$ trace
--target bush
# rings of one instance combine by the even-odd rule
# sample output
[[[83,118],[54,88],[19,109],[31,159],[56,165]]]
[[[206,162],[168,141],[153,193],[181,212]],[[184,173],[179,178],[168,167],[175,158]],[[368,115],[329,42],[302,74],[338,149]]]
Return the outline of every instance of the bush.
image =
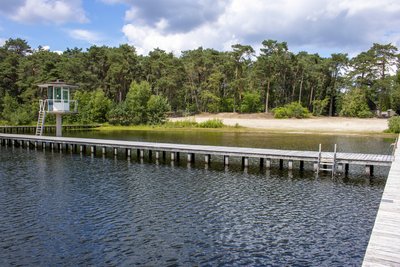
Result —
[[[243,94],[242,102],[240,108],[241,112],[246,113],[253,113],[261,111],[263,108],[261,101],[260,95],[257,93],[255,93],[247,92]]]
[[[329,98],[326,98],[322,100],[315,100],[311,103],[313,103],[313,115],[317,116],[321,116],[321,115],[325,114],[326,110],[327,107],[329,102]]]
[[[348,92],[343,96],[342,103],[342,107],[340,112],[340,116],[355,117],[360,117],[364,118],[368,117],[372,117],[373,115],[368,106],[365,91],[360,88],[354,88]]]
[[[292,102],[282,107],[274,108],[272,111],[274,115],[275,118],[293,118],[291,117],[300,118],[306,118],[310,116],[310,113],[307,108],[305,108],[300,104],[297,102]]]
[[[186,128],[197,127],[198,123],[193,119],[186,119],[184,120],[179,121],[171,122],[173,121],[169,121],[163,126],[170,128]]]
[[[391,117],[388,121],[389,132],[396,133],[400,133],[400,117],[398,116],[393,116],[395,117]]]
[[[148,118],[148,122],[151,124],[157,124],[164,123],[166,119],[166,114],[170,109],[167,98],[157,95],[151,95],[150,98],[147,103]]]
[[[217,119],[211,119],[200,123],[198,123],[198,127],[203,128],[221,128],[225,126],[222,121],[223,120]]]

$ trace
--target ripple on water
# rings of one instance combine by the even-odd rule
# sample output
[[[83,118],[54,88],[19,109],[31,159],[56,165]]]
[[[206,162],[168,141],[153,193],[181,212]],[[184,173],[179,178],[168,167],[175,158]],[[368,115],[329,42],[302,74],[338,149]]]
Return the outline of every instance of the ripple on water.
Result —
[[[129,265],[177,266],[200,265],[210,266],[255,265],[332,266],[359,265],[363,257],[383,189],[383,184],[353,183],[340,180],[287,177],[273,170],[268,177],[261,173],[245,174],[241,172],[209,170],[162,165],[129,163],[124,160],[94,158],[71,155],[7,149],[2,147],[0,151],[1,166],[0,173],[0,265]]]

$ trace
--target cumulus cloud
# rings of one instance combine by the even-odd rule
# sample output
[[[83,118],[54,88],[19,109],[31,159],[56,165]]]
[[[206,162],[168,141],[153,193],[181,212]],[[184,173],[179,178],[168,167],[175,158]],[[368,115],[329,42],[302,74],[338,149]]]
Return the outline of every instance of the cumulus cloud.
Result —
[[[101,34],[98,33],[93,31],[90,31],[82,29],[71,29],[73,30],[68,30],[69,36],[75,39],[85,41],[91,44],[95,44],[99,42],[103,39],[101,35]]]
[[[102,0],[111,4],[124,3],[130,5],[125,14],[126,24],[121,28],[126,38],[141,51],[149,51],[156,47],[178,53],[182,50],[192,49],[201,46],[219,49],[230,49],[231,45],[236,43],[249,44],[258,48],[264,39],[275,39],[279,41],[287,41],[291,50],[307,50],[313,52],[318,52],[322,50],[347,52],[360,51],[369,48],[373,42],[384,43],[393,42],[398,46],[400,38],[400,19],[398,15],[400,11],[400,1],[394,0],[339,0],[335,1],[325,0],[254,0],[250,1],[240,0],[213,1],[205,0],[180,1],[176,0],[165,1],[144,0]]]
[[[3,0],[0,6],[0,13],[16,21],[23,23],[51,23],[62,24],[68,22],[76,22],[83,23],[88,21],[81,4],[81,0],[9,0]]]

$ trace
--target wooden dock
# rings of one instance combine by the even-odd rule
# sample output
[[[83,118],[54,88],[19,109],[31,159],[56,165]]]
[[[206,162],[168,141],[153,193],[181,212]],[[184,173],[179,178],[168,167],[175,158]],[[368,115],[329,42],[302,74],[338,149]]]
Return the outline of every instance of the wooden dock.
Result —
[[[387,266],[400,266],[400,150],[398,144],[395,151],[395,159],[392,164],[386,183],[377,215],[362,266],[366,267]]]
[[[37,126],[0,126],[0,133],[15,133],[20,134],[20,133],[24,134],[25,133],[35,133]],[[95,128],[100,127],[100,125],[63,125],[62,128],[67,131],[72,130],[87,130]],[[56,130],[56,126],[54,125],[47,125],[49,126],[44,126],[44,132],[48,133],[57,131]]]
[[[57,149],[61,151],[73,151],[83,153],[90,149],[90,153],[95,154],[100,148],[102,154],[107,154],[107,150],[111,150],[114,155],[124,151],[127,157],[131,157],[132,150],[136,150],[138,157],[143,158],[146,150],[151,158],[154,152],[156,159],[160,158],[160,154],[164,159],[169,152],[171,161],[179,160],[181,154],[186,154],[187,158],[187,162],[194,162],[196,155],[204,156],[204,161],[208,164],[211,160],[211,156],[223,156],[223,164],[229,165],[229,157],[241,158],[244,167],[249,167],[249,158],[256,158],[260,160],[260,165],[270,168],[272,160],[279,160],[279,165],[282,169],[285,161],[289,170],[293,169],[293,161],[299,162],[300,169],[304,168],[304,162],[312,162],[315,170],[317,167],[319,151],[304,151],[288,150],[266,149],[235,147],[177,144],[165,143],[143,142],[81,138],[61,137],[40,136],[9,134],[0,134],[0,141],[2,145],[29,147],[33,147],[45,149]],[[375,166],[390,166],[393,159],[393,155],[366,154],[356,153],[336,153],[336,164],[339,172],[343,171],[347,173],[350,164],[355,165],[361,165],[365,166],[366,172],[372,175]],[[323,152],[322,155],[326,158],[333,157],[333,152]]]

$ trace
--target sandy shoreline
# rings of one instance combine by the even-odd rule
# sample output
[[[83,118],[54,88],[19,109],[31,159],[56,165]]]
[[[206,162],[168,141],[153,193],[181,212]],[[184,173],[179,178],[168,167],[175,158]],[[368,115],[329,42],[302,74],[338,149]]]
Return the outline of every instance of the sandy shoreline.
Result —
[[[308,132],[335,133],[381,133],[388,128],[388,123],[387,119],[370,118],[366,119],[352,118],[326,117],[316,117],[305,119],[274,119],[270,114],[247,114],[225,113],[221,113],[217,114],[201,114],[188,117],[172,118],[169,120],[173,121],[189,119],[193,119],[197,122],[201,122],[215,118],[221,119],[225,125],[234,126],[237,124],[243,127],[271,130],[272,131]]]

